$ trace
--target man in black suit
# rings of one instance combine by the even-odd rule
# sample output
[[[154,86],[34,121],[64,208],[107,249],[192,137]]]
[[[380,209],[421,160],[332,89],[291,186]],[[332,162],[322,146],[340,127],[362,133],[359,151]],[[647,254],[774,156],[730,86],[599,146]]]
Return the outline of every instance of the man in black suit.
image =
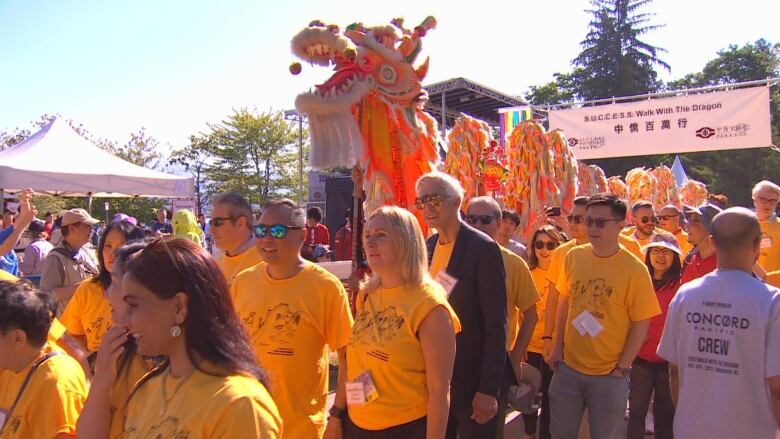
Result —
[[[490,237],[462,222],[459,213],[463,197],[463,190],[457,180],[444,173],[433,172],[424,175],[418,180],[416,205],[422,212],[426,224],[439,232],[428,240],[431,276],[442,284],[449,294],[449,301],[461,321],[462,329],[456,337],[457,348],[451,385],[451,399],[447,438],[495,438],[498,432],[503,430],[505,395],[512,375],[505,365],[508,361],[506,347],[506,305],[505,276],[501,254],[498,246]]]

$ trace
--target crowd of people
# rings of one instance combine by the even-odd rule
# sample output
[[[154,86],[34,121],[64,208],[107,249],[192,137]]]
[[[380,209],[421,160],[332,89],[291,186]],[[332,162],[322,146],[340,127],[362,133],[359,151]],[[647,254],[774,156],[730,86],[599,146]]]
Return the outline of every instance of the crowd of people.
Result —
[[[521,407],[525,438],[578,438],[582,429],[593,438],[619,438],[627,415],[627,438],[643,438],[652,411],[656,438],[776,438],[780,424],[780,222],[774,213],[780,200],[780,187],[764,180],[753,188],[754,210],[714,205],[655,208],[645,200],[630,206],[610,193],[575,198],[571,212],[550,205],[548,220],[524,241],[514,233],[522,226],[520,217],[489,196],[466,200],[458,180],[436,171],[417,180],[414,204],[424,222],[404,208],[387,206],[367,213],[360,238],[370,272],[350,296],[341,280],[314,261],[334,258],[322,211],[285,199],[267,200],[258,218],[242,196],[227,192],[212,199],[210,222],[191,213],[160,212],[152,238],[131,218],[120,215],[101,228],[94,257],[87,248],[98,220],[82,209],[70,209],[55,220],[37,221],[32,191],[19,194],[19,212],[4,212],[0,247],[0,439],[33,438],[502,438],[507,410]],[[13,248],[26,228],[31,241],[20,263]],[[333,242],[352,247],[350,214],[345,225]],[[38,286],[18,278],[39,276]],[[220,250],[215,259],[203,244]],[[48,242],[56,230],[62,236],[58,242]],[[328,389],[336,388],[329,406]]]

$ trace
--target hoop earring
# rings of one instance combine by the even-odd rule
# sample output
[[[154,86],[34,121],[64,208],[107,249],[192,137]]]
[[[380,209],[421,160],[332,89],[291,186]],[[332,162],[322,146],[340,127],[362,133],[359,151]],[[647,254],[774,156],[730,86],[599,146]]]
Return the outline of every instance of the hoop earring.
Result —
[[[181,328],[178,324],[174,324],[170,329],[170,335],[175,338],[178,338],[181,334]]]

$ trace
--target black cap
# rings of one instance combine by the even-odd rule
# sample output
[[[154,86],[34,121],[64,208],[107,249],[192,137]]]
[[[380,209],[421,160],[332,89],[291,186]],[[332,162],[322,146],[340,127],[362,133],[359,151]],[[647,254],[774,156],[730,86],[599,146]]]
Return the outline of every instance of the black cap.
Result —
[[[45,227],[44,222],[38,219],[34,219],[30,224],[28,227],[29,232],[34,233],[39,233],[44,231]]]

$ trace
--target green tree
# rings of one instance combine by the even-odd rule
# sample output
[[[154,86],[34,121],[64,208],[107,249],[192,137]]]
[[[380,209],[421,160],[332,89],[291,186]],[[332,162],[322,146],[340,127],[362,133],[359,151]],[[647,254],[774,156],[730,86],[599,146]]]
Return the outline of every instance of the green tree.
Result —
[[[214,191],[211,183],[207,178],[206,170],[208,169],[210,139],[206,135],[199,134],[190,136],[188,145],[183,148],[173,151],[167,163],[173,167],[182,168],[193,177],[195,188],[195,200],[199,212],[203,212],[209,203],[209,200]]]
[[[652,0],[591,0],[593,9],[587,10],[593,17],[589,25],[590,30],[581,44],[583,50],[571,63],[582,68],[578,74],[580,83],[578,94],[580,98],[586,100],[625,96],[647,93],[657,90],[661,84],[658,80],[655,66],[660,66],[669,70],[669,65],[659,58],[659,54],[666,50],[651,45],[640,39],[646,34],[663,26],[649,24],[652,13],[640,13],[639,9],[649,4]]]
[[[537,106],[570,103],[576,101],[580,86],[580,80],[583,74],[583,69],[577,69],[570,73],[553,73],[554,80],[545,84],[538,86],[531,86],[525,94],[525,99],[530,103]]]
[[[214,183],[214,189],[219,192],[230,191],[241,193],[252,203],[261,203],[274,196],[298,197],[298,150],[297,146],[298,136],[297,126],[293,126],[285,120],[281,112],[254,113],[244,108],[235,111],[219,124],[210,124],[211,132],[208,136],[208,150],[214,162],[205,169],[208,179]]]

